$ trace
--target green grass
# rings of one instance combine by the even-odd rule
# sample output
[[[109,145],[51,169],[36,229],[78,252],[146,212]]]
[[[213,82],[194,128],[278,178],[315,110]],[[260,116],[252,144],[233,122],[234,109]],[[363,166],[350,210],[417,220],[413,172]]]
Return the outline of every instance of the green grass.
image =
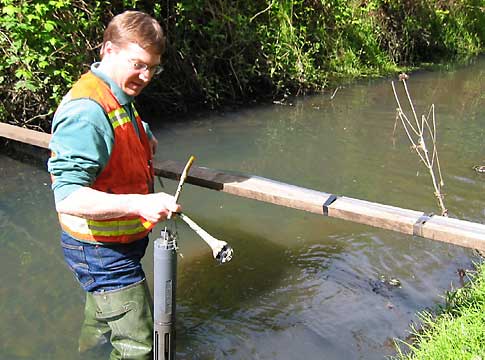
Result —
[[[396,341],[398,348],[398,356],[393,359],[434,360],[485,360],[485,264],[478,264],[476,272],[463,288],[447,293],[445,305],[437,310],[437,314],[433,315],[427,311],[420,314],[422,325],[420,329],[412,329],[412,342]]]

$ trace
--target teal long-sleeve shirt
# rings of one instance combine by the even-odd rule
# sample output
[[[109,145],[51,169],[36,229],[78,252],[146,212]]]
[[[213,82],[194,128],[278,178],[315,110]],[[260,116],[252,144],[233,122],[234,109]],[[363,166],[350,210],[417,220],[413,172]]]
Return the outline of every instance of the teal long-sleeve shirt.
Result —
[[[55,114],[52,125],[52,137],[48,148],[56,155],[48,160],[48,170],[53,177],[52,187],[56,203],[64,199],[79,188],[92,185],[97,177],[107,164],[114,144],[114,135],[112,127],[102,107],[94,101],[89,99],[77,99],[61,103]],[[97,69],[99,63],[94,63],[91,67],[91,71],[109,85],[114,95],[130,116],[132,124],[138,133],[137,124],[132,109],[134,98],[128,95],[108,76]],[[153,137],[147,123],[142,123],[149,138]]]

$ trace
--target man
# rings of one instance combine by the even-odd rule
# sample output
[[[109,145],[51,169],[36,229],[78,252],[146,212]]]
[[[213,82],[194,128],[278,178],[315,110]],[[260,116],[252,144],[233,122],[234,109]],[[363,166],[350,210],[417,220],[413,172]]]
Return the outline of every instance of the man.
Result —
[[[153,322],[150,297],[140,261],[146,250],[151,225],[165,219],[170,212],[181,211],[172,196],[164,193],[153,193],[153,178],[152,157],[158,143],[134,108],[133,100],[161,70],[160,63],[165,44],[164,34],[158,22],[145,13],[134,11],[127,11],[113,18],[104,33],[100,62],[92,65],[90,71],[83,75],[64,98],[54,116],[50,148],[53,153],[47,165],[53,180],[52,187],[62,230],[61,243],[65,259],[86,293],[85,318],[79,341],[79,350],[84,353],[104,341],[109,333],[112,346],[111,359],[151,359]]]

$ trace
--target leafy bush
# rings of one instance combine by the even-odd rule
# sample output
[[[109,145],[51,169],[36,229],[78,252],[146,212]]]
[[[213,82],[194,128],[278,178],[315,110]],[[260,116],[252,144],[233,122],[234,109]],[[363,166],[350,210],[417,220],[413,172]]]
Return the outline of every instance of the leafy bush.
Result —
[[[418,64],[422,62],[439,62],[445,60],[478,54],[483,48],[485,40],[484,32],[485,22],[485,11],[482,0],[444,1],[434,1],[422,0],[402,2],[387,0],[380,1],[378,17],[383,30],[381,34],[382,47],[387,50],[392,59],[397,63],[404,64]]]
[[[33,0],[29,1],[7,0],[0,0],[2,7],[2,15],[0,19],[0,45],[4,53],[0,60],[0,115],[2,119],[14,124],[34,126],[47,129],[52,112],[69,85],[87,66],[86,62],[92,56],[97,44],[91,39],[98,38],[98,15],[84,3],[68,0]]]
[[[0,43],[4,55],[0,59],[0,121],[48,130],[51,116],[63,94],[95,58],[104,27],[113,15],[128,9],[137,9],[150,13],[162,23],[167,32],[168,50],[164,57],[166,70],[139,98],[142,109],[155,115],[184,111],[197,105],[213,108],[223,105],[271,98],[287,94],[303,94],[321,90],[339,78],[385,74],[401,65],[418,65],[423,62],[435,62],[476,54],[483,50],[485,39],[485,13],[482,0],[427,0],[405,1],[383,0],[272,0],[238,1],[216,0],[160,1],[148,0],[0,0],[2,7],[0,21]]]

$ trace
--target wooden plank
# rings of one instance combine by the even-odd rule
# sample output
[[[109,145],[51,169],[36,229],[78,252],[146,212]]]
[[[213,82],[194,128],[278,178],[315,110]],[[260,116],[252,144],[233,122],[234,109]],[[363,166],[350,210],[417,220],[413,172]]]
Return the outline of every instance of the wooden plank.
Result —
[[[483,224],[466,221],[453,218],[438,216],[433,216],[423,227],[423,237],[426,238],[445,242],[468,248],[485,251],[485,225]]]
[[[241,174],[228,174],[224,172],[195,166],[192,167],[186,182],[196,185],[244,197],[323,215],[323,205],[331,194],[308,189],[271,180],[260,177]],[[423,212],[376,203],[342,196],[337,198],[333,203],[328,206],[328,216],[411,235],[415,233],[415,224],[422,216]],[[421,237],[475,249],[485,250],[485,225],[462,220],[434,215],[422,226]],[[177,180],[185,164],[172,161],[164,161],[155,164],[157,175]]]
[[[339,197],[329,208],[329,216],[363,224],[395,231],[412,235],[414,226],[417,220],[423,213],[418,211],[400,208],[362,200],[345,197]]]
[[[0,122],[0,136],[10,139],[44,148],[48,148],[48,144],[50,140],[51,135],[49,134],[27,129],[12,125]]]
[[[411,235],[416,234],[422,237],[466,247],[485,251],[485,225],[468,221],[433,215],[421,227],[416,227],[416,223],[422,218],[422,212],[341,196],[327,206],[328,216]],[[195,185],[243,197],[323,215],[325,202],[334,198],[332,194],[304,188],[256,176],[226,172],[202,167],[192,166],[186,182]],[[5,124],[0,124],[0,136],[42,147],[48,147],[50,135]],[[185,164],[178,162],[167,160],[154,162],[155,172],[158,176],[178,180]]]
[[[331,194],[308,189],[256,176],[250,176],[242,174],[232,174],[220,171],[196,166],[192,166],[186,182],[196,185],[220,191],[239,196],[293,208],[321,214],[323,213],[323,204]],[[155,162],[155,173],[160,176],[177,180],[183,168],[184,164],[171,161],[165,161],[161,162]]]

